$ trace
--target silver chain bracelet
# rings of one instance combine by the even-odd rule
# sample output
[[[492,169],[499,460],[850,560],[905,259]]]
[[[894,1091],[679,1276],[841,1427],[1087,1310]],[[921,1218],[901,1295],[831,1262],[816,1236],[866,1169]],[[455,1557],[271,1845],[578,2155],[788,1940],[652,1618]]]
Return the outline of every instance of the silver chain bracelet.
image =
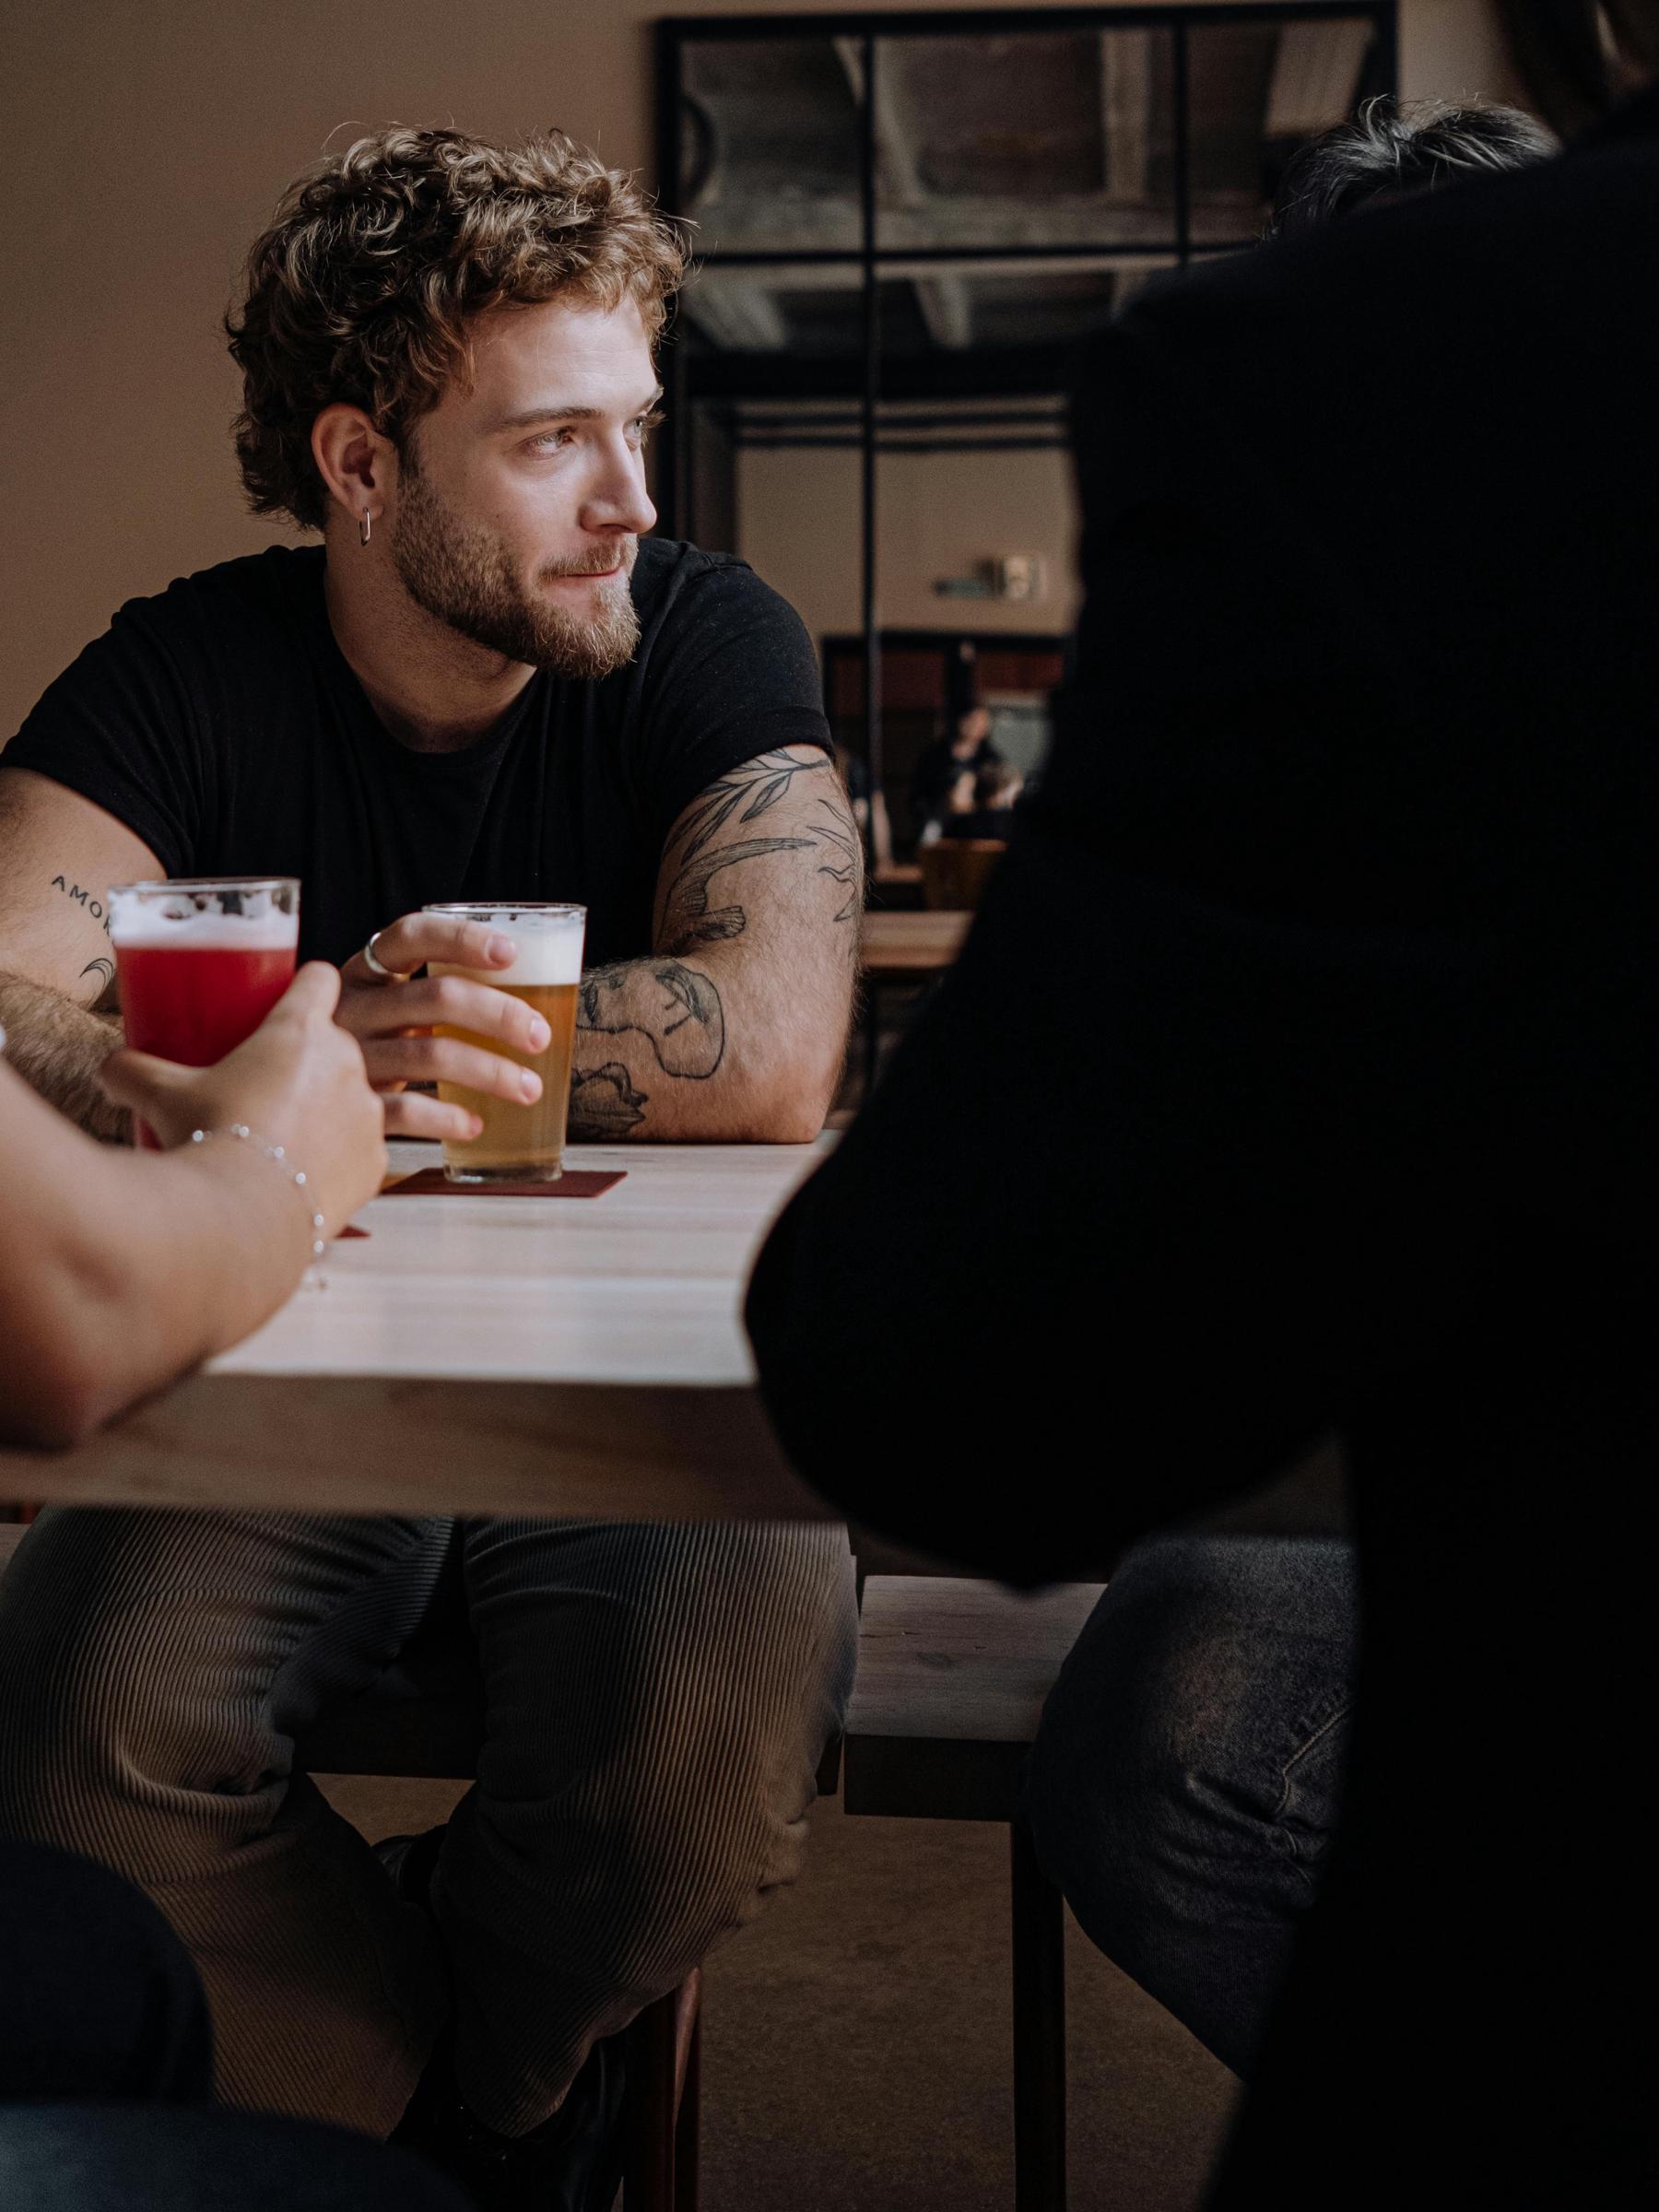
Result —
[[[294,1167],[282,1145],[269,1145],[245,1124],[229,1124],[212,1129],[197,1128],[191,1133],[190,1143],[200,1146],[215,1136],[228,1136],[251,1146],[288,1177],[310,1207],[311,1200],[307,1177],[304,1171]],[[324,1215],[313,1209],[310,1212],[312,1232],[312,1257],[314,1262],[324,1257],[326,1248],[323,1234],[325,1225]]]

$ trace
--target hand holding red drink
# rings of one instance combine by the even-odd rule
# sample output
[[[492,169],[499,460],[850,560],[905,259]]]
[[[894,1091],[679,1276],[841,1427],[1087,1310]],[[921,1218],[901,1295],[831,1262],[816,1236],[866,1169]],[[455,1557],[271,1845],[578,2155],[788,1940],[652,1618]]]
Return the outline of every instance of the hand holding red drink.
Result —
[[[292,877],[182,880],[112,887],[110,895],[111,931],[115,951],[124,1033],[129,1047],[175,1064],[201,1068],[220,1061],[253,1032],[292,982],[297,963],[300,884]],[[136,1125],[140,1146],[155,1142],[146,1124]]]
[[[336,1231],[378,1190],[384,1174],[385,1154],[380,1101],[367,1085],[360,1050],[334,1019],[340,989],[339,973],[324,962],[308,963],[253,1034],[215,1065],[197,1068],[129,1049],[117,1052],[105,1063],[100,1077],[110,1096],[147,1122],[165,1149],[188,1142],[194,1130],[245,1125],[269,1145],[281,1145],[296,1166],[303,1166],[312,1205],[325,1217],[325,1234]]]

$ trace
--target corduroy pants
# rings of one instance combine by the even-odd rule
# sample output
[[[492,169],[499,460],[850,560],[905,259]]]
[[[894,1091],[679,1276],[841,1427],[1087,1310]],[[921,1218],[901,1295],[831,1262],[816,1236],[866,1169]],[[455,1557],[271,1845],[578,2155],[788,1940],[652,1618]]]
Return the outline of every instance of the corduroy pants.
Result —
[[[0,1585],[0,1835],[55,1844],[112,1866],[151,1896],[191,1951],[210,1996],[222,2099],[384,2134],[399,2120],[441,2023],[453,2006],[461,2093],[488,2125],[519,2134],[555,2110],[591,2045],[667,1989],[798,1870],[818,1757],[850,1691],[857,1636],[845,1533],[826,1524],[655,1525],[53,1509],[35,1524]],[[369,1846],[293,1766],[295,1742],[329,1700],[368,1688],[434,1606],[463,1606],[483,1664],[488,1720],[477,1781],[451,1821],[433,1888],[434,1921],[399,1899]]]

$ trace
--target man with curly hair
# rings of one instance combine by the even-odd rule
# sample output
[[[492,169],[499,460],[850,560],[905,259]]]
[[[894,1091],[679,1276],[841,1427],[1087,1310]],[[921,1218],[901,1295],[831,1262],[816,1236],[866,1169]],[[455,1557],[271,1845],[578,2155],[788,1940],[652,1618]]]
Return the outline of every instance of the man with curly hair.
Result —
[[[741,562],[653,537],[642,453],[660,394],[652,351],[682,264],[677,239],[626,180],[561,135],[503,149],[450,131],[392,128],[314,166],[254,246],[229,341],[245,385],[236,444],[253,507],[321,533],[323,544],[222,563],[126,606],[35,707],[0,768],[0,1006],[21,1070],[101,1135],[122,1133],[93,1077],[112,1045],[110,952],[86,887],[146,877],[287,872],[304,877],[303,951],[343,967],[340,1020],[359,1039],[391,1133],[465,1140],[477,1122],[426,1088],[440,1078],[511,1100],[535,1096],[537,1078],[507,1054],[546,1043],[538,1015],[487,985],[424,972],[438,960],[488,971],[511,947],[421,909],[459,898],[576,900],[590,909],[571,1123],[581,1136],[797,1142],[818,1132],[840,1070],[852,997],[861,867],[802,624]],[[826,1527],[628,1528],[551,1522],[54,1512],[39,1523],[6,1580],[0,1625],[6,1697],[0,1830],[98,1858],[149,1889],[194,1953],[215,2006],[221,2092],[233,2101],[416,2136],[488,2204],[610,2205],[619,2029],[795,1871],[817,1760],[850,1680],[853,1620],[845,1537]],[[292,1765],[294,1739],[327,1700],[363,1688],[441,1604],[468,1618],[488,1688],[489,1732],[477,1784],[445,1830],[375,1857]]]

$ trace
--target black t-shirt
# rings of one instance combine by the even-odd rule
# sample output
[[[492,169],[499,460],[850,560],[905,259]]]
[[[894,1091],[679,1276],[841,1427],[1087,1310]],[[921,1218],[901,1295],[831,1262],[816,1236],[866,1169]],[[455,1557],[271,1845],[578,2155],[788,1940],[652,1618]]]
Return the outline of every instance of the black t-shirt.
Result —
[[[393,919],[439,899],[562,900],[588,906],[587,965],[648,953],[657,864],[673,821],[699,793],[740,762],[783,745],[830,746],[815,653],[797,615],[742,562],[672,541],[642,540],[631,584],[642,632],[632,662],[603,680],[570,680],[538,671],[498,723],[465,751],[424,755],[401,745],[381,723],[336,644],[324,606],[324,550],[277,547],[199,572],[152,598],[132,601],[48,689],[0,759],[43,774],[105,808],[147,843],[166,876],[289,874],[302,878],[301,955],[342,962]]]

